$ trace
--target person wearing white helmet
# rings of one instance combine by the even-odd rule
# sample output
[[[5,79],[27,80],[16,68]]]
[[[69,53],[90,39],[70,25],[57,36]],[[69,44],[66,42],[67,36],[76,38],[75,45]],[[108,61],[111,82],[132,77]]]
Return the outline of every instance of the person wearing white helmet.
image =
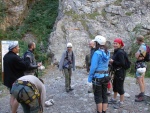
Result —
[[[71,87],[71,82],[72,68],[74,72],[75,68],[75,58],[74,54],[72,50],[72,43],[67,43],[67,50],[64,52],[63,53],[61,59],[59,63],[59,70],[64,72],[65,76],[65,86],[66,92],[72,91],[74,89],[72,88]]]
[[[95,51],[92,57],[91,65],[89,74],[88,78],[88,82],[93,83],[93,89],[95,102],[97,106],[97,113],[106,113],[107,105],[108,101],[107,92],[107,83],[109,82],[110,78],[108,74],[108,65],[110,56],[110,52],[108,51],[107,50],[105,46],[106,40],[106,38],[102,36],[98,35],[99,36],[96,36],[94,40],[97,44],[97,46],[98,50]]]
[[[146,55],[147,48],[145,43],[144,42],[144,38],[143,36],[139,36],[135,38],[137,38],[137,44],[141,46],[140,47],[136,53],[135,54],[136,60],[137,58],[136,65],[136,77],[138,84],[139,82],[140,89],[140,93],[137,95],[135,95],[135,101],[138,102],[144,101],[145,84],[144,75],[145,77],[146,67],[147,67],[145,63],[144,59]]]

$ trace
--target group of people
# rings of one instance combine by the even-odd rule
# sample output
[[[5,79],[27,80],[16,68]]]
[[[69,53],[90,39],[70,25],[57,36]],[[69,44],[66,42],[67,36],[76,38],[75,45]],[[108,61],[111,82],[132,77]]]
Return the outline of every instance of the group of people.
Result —
[[[30,42],[28,45],[28,49],[24,54],[22,58],[18,55],[17,55],[19,52],[19,46],[17,42],[11,42],[8,49],[9,50],[8,53],[6,53],[3,59],[4,63],[3,62],[4,68],[4,84],[10,91],[10,96],[11,94],[10,101],[11,111],[12,113],[16,113],[19,103],[22,105],[24,112],[25,113],[34,113],[32,112],[38,113],[42,113],[45,99],[46,92],[44,84],[42,79],[37,78],[34,74],[37,68],[41,66],[41,63],[36,64],[35,58],[33,53],[36,46],[34,42]]]
[[[88,63],[89,67],[88,67],[87,71],[89,71],[88,82],[93,84],[92,91],[94,95],[94,99],[97,107],[97,113],[106,113],[108,103],[114,103],[114,108],[119,109],[117,108],[123,107],[124,103],[124,82],[126,74],[127,55],[123,48],[124,47],[124,43],[121,38],[116,38],[113,43],[114,48],[114,52],[112,58],[110,55],[106,42],[107,42],[106,38],[98,34],[90,43],[91,50],[89,58],[90,58],[90,62]],[[25,113],[33,113],[31,112],[39,113],[43,112],[44,103],[46,95],[46,91],[43,80],[40,79],[34,75],[36,69],[41,66],[41,63],[36,64],[35,58],[33,52],[36,46],[34,42],[28,43],[28,50],[24,54],[22,58],[16,54],[19,53],[19,47],[18,43],[11,43],[9,46],[9,52],[5,55],[3,59],[4,63],[4,85],[8,87],[11,95],[10,102],[12,113],[16,113],[19,103],[21,104]],[[137,60],[136,65],[136,73],[135,75],[140,87],[140,93],[137,95],[135,95],[135,101],[140,102],[144,100],[145,84],[144,77],[146,69],[145,58],[147,50],[146,43],[145,45],[143,36],[137,36],[137,42],[140,46],[138,50],[135,54]],[[75,70],[75,57],[74,53],[72,49],[72,44],[67,42],[67,49],[63,53],[61,59],[59,63],[59,70],[62,71],[65,76],[65,89],[67,93],[73,90],[71,83],[72,69]],[[111,78],[109,74],[109,68],[110,64],[113,68],[114,75],[112,85],[114,94],[112,98],[108,101],[107,92],[107,88],[111,89],[110,88],[110,82]],[[118,103],[116,99],[118,92],[120,96],[120,100]]]
[[[95,102],[97,106],[97,113],[106,113],[108,103],[110,104],[114,104],[114,108],[116,109],[120,108],[124,106],[124,92],[125,94],[124,87],[124,82],[126,74],[127,65],[131,65],[126,63],[130,63],[126,52],[124,51],[123,46],[124,48],[124,43],[121,38],[116,38],[113,43],[114,49],[113,55],[114,56],[110,57],[110,53],[107,49],[106,41],[107,41],[105,37],[99,35],[95,37],[96,38],[89,43],[91,50],[90,58],[91,58],[87,71],[89,70],[88,82],[92,83],[93,85],[93,90]],[[140,93],[137,95],[135,95],[135,100],[136,102],[140,102],[144,100],[145,84],[144,77],[146,70],[145,58],[147,50],[147,46],[144,42],[144,38],[143,36],[139,36],[135,39],[137,40],[137,44],[140,46],[138,50],[135,54],[135,58],[137,59],[135,66],[136,71],[135,76],[138,82],[140,89]],[[107,88],[110,89],[110,79],[112,79],[109,74],[109,66],[113,67],[111,71],[113,71],[114,75],[113,76],[112,85],[114,94],[112,98],[108,101],[107,92]],[[120,96],[120,101],[117,101],[117,94],[121,95]]]

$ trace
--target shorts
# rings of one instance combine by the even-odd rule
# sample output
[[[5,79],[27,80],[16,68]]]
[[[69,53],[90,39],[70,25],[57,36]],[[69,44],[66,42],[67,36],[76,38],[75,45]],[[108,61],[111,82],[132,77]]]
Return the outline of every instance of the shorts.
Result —
[[[142,75],[145,73],[141,74],[136,71],[135,78],[142,77]]]
[[[32,88],[29,87],[21,84],[15,83],[14,83],[11,90],[11,94],[16,98],[19,103],[21,103],[21,104],[23,108],[24,113],[39,113],[41,111],[41,107],[39,103],[39,99],[36,97],[33,101],[28,104],[27,104],[23,102],[22,101],[26,101],[30,98],[28,97],[32,97],[35,93]],[[18,101],[22,100],[21,102]]]
[[[100,86],[96,85],[93,84],[93,85],[94,99],[96,104],[103,103],[108,103],[107,90],[107,84],[101,84]]]

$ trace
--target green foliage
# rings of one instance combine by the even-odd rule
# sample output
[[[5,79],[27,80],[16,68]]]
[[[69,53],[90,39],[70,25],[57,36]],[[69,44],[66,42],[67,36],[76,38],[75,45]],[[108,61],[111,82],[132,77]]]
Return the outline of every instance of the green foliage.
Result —
[[[142,25],[141,24],[137,24],[135,28],[134,27],[133,32],[135,32],[135,34],[141,33],[142,29]]]
[[[0,3],[0,24],[3,20],[3,19],[6,15],[6,6],[3,0],[1,0]]]
[[[114,3],[114,5],[118,6],[122,6],[121,5],[122,0],[116,0]]]
[[[23,36],[28,32],[30,32],[35,35],[37,42],[36,47],[37,47],[35,51],[35,55],[38,61],[43,61],[41,62],[46,63],[48,58],[47,57],[46,51],[48,46],[48,42],[49,34],[52,32],[53,26],[55,22],[56,18],[58,14],[58,10],[59,0],[40,0],[42,1],[37,1],[33,6],[31,10],[30,9],[29,14],[21,26],[12,26],[8,28],[5,32],[1,30],[0,31],[0,39],[14,40],[18,40],[19,41],[20,49],[20,55],[22,55],[27,49],[27,43],[22,40]],[[41,50],[42,48],[42,52]]]
[[[101,15],[97,12],[92,12],[94,13],[87,14],[87,17],[94,20],[96,17],[97,16]]]
[[[134,13],[130,12],[127,12],[125,14],[128,16],[130,16]]]

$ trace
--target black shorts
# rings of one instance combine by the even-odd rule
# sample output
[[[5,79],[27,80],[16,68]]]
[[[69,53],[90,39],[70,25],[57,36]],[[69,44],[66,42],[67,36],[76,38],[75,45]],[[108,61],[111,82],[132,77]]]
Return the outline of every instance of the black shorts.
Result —
[[[120,69],[120,70],[115,71],[113,82],[113,91],[116,92],[117,92],[121,95],[125,94],[124,93],[124,86],[125,74],[126,74],[124,69]]]

